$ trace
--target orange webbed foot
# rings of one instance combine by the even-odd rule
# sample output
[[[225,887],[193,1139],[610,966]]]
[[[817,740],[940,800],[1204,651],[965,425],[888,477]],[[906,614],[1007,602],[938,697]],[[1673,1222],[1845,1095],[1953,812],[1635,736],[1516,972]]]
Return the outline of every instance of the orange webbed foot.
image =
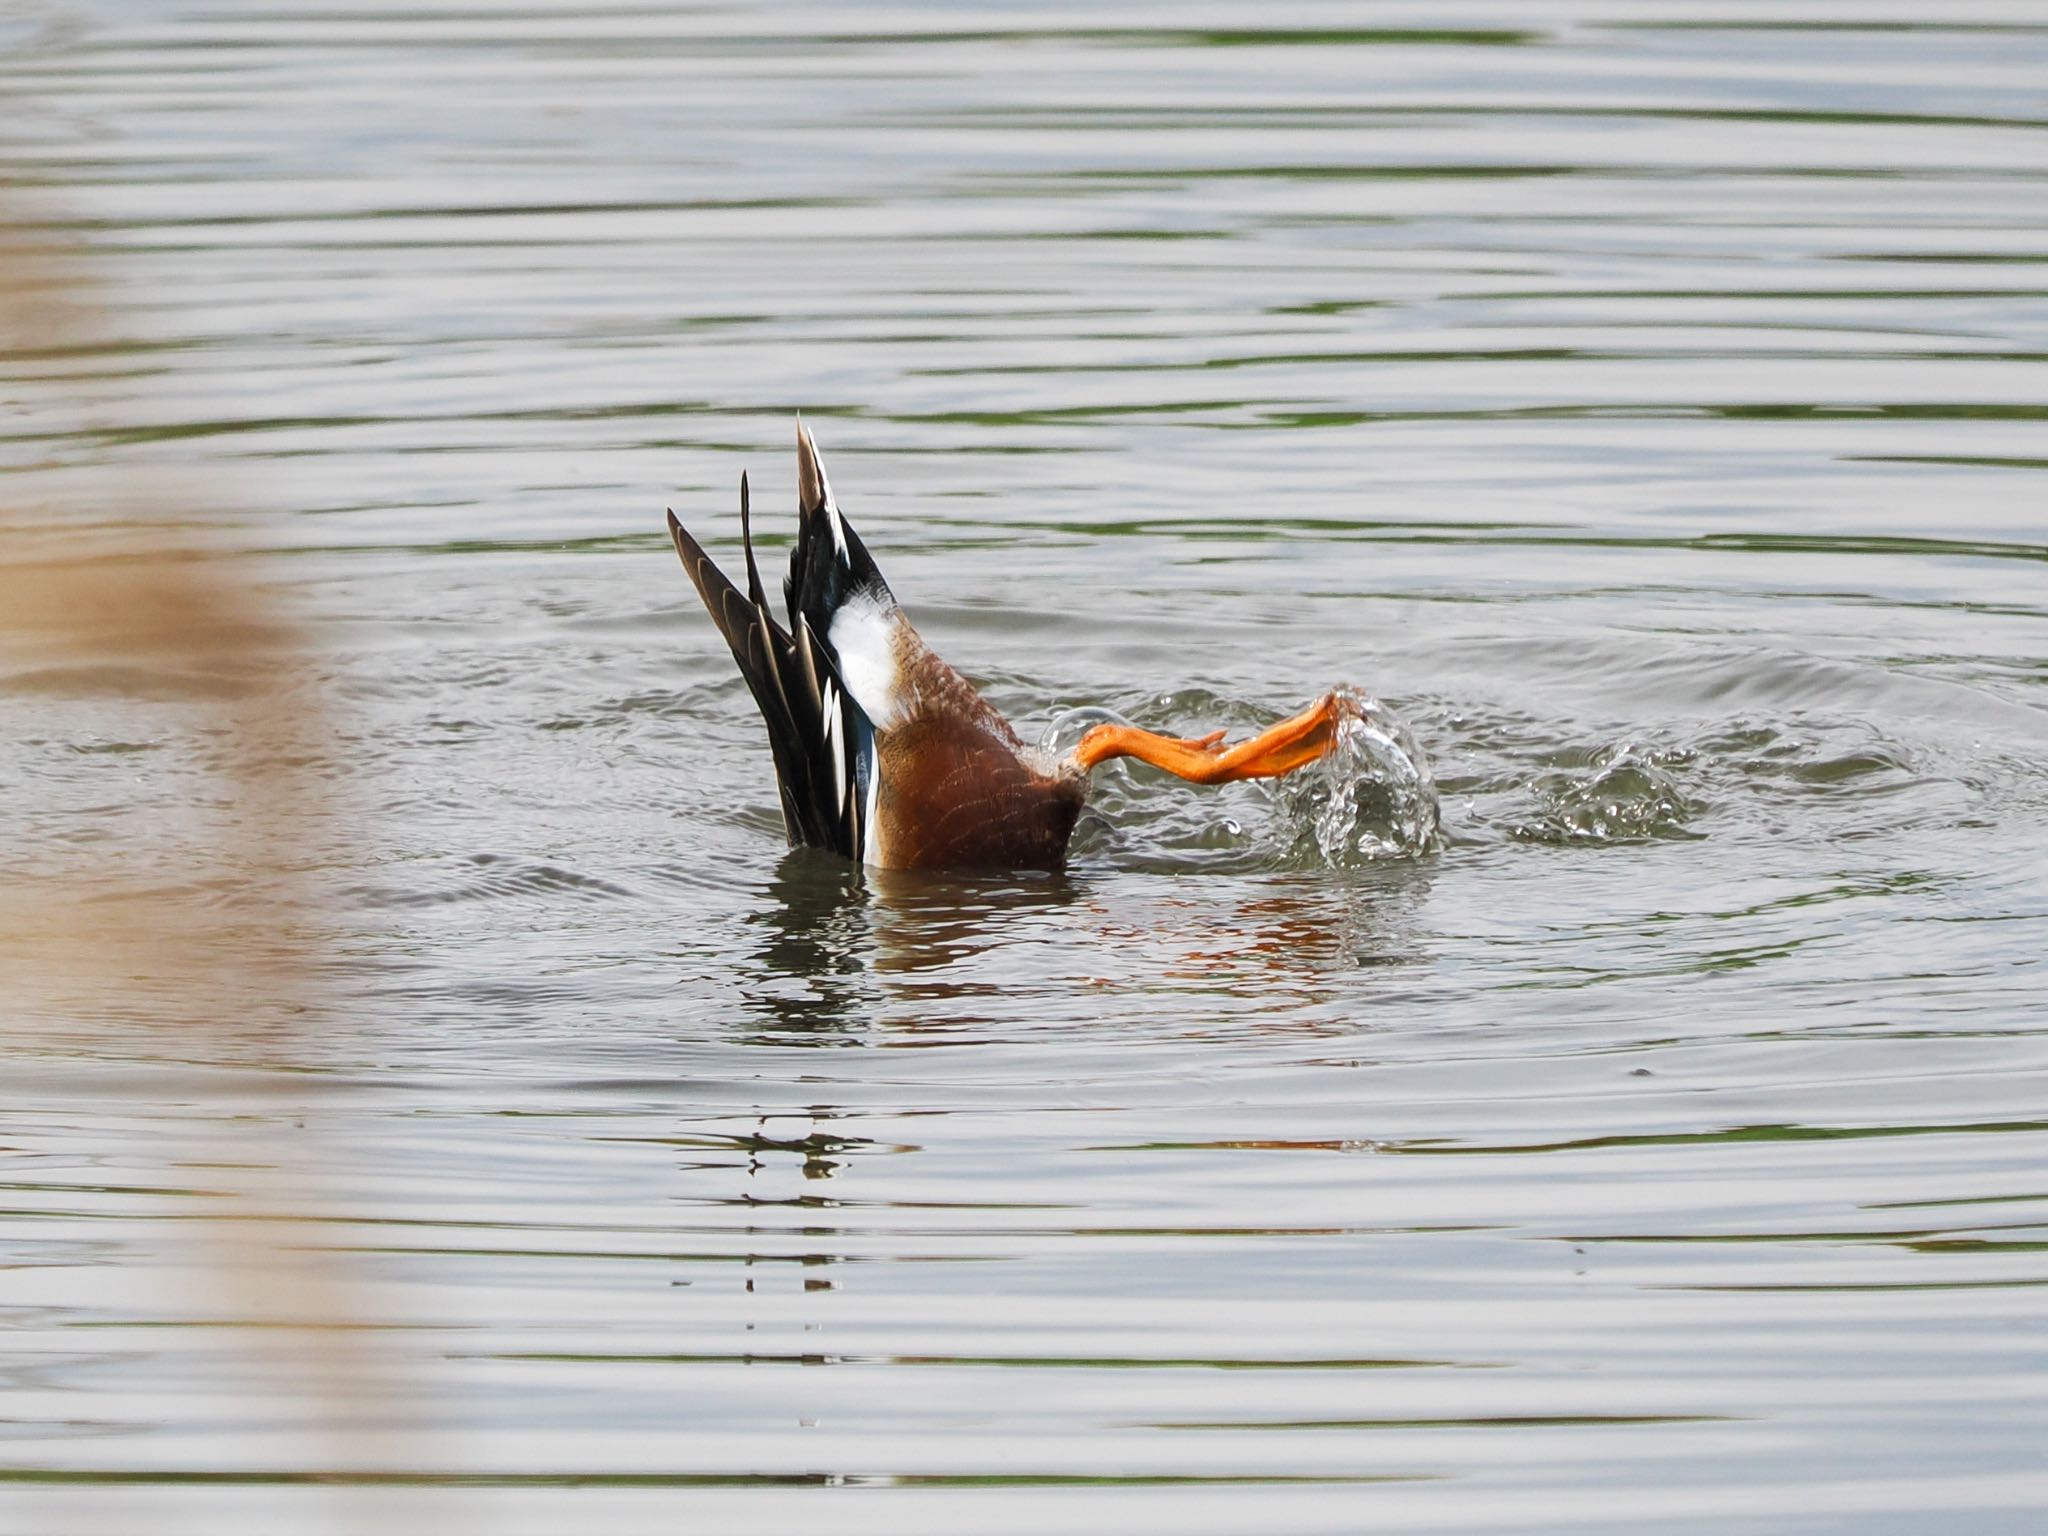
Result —
[[[1346,709],[1337,693],[1332,691],[1298,714],[1231,748],[1220,745],[1227,732],[1218,730],[1198,738],[1170,738],[1121,724],[1104,724],[1091,729],[1077,745],[1073,758],[1084,771],[1113,757],[1134,756],[1191,782],[1210,784],[1284,775],[1319,759],[1330,751]]]

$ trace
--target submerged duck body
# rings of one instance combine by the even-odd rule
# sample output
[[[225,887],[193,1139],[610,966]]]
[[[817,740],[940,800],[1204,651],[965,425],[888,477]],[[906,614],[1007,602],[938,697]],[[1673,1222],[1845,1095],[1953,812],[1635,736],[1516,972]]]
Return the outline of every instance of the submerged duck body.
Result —
[[[1006,719],[921,639],[836,501],[811,435],[798,426],[799,529],[783,589],[785,617],[769,608],[754,556],[747,482],[741,478],[741,518],[748,589],[738,589],[670,512],[667,525],[682,563],[733,654],[766,723],[789,843],[824,848],[876,867],[1051,869],[1061,866],[1096,763],[1133,755],[1193,782],[1210,783],[1289,772],[1327,753],[1342,715],[1341,696],[1328,694],[1301,714],[1234,748],[1221,747],[1222,731],[1197,739],[1168,738],[1119,724],[1097,726],[1064,758],[1053,760],[1023,743]]]

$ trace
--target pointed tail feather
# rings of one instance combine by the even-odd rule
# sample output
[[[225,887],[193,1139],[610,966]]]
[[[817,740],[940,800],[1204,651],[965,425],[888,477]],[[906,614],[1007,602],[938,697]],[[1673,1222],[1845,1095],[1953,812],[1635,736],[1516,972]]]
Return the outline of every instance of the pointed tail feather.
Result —
[[[835,613],[855,596],[864,596],[885,610],[897,606],[890,589],[860,538],[837,505],[822,460],[808,430],[799,422],[797,434],[799,504],[799,530],[784,588],[791,631],[799,629],[799,619],[806,620],[814,634],[829,638]]]
[[[748,477],[743,470],[740,485],[740,510],[743,545],[748,581],[748,596],[751,603],[765,611],[766,601],[751,539],[750,497]]]

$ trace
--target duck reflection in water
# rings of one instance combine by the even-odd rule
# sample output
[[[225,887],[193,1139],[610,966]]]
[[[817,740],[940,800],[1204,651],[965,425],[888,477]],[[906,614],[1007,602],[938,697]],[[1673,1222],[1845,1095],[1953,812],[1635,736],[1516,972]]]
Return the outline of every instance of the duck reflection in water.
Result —
[[[765,1013],[780,1043],[845,1044],[879,1026],[918,1028],[921,1003],[950,1004],[973,998],[1001,999],[1007,989],[976,965],[993,949],[1010,954],[1047,936],[1043,918],[1075,903],[1081,889],[1063,874],[998,877],[859,869],[814,850],[798,848],[783,857],[752,920],[763,934],[742,992]],[[949,1008],[949,1025],[969,1023]],[[1000,1014],[974,1022],[996,1025]]]
[[[866,959],[872,948],[872,915],[858,868],[813,849],[795,848],[783,857],[762,893],[763,900],[749,921],[762,935],[739,991],[769,1025],[769,1036],[748,1035],[752,1043],[843,1045],[864,1032],[872,1017],[873,995]]]
[[[799,849],[784,858],[753,920],[764,935],[741,989],[768,1027],[749,1038],[782,1045],[924,1044],[1015,1039],[1048,1026],[1126,1025],[1149,1014],[1164,1032],[1191,1038],[1274,1028],[1283,1017],[1290,1032],[1357,1028],[1360,972],[1425,963],[1420,913],[1434,871],[1427,863],[1406,862],[1339,876],[1222,876],[1203,879],[1199,895],[1170,875],[1116,871],[994,877],[915,871],[856,871],[842,862]],[[1076,990],[1099,1006],[1074,1018]]]

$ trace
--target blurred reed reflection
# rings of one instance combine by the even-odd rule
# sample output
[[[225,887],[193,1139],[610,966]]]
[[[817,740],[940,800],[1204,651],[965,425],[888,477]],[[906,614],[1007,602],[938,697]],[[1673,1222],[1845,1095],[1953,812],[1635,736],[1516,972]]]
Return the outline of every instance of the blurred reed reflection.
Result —
[[[299,1123],[265,1105],[282,1072],[299,1066],[298,1030],[336,1023],[319,977],[336,926],[306,878],[349,837],[332,788],[333,740],[321,689],[310,679],[304,633],[255,560],[226,548],[217,531],[223,503],[197,478],[173,490],[139,472],[93,465],[58,492],[24,496],[18,478],[0,493],[0,723],[30,762],[98,760],[117,835],[83,833],[60,795],[39,796],[40,783],[11,786],[16,831],[0,854],[0,1045],[33,1053],[154,1063],[173,1075],[171,1090],[138,1078],[111,1083],[112,1101],[141,1112],[168,1090],[200,1128],[157,1144],[158,1174],[203,1167],[210,1191],[164,1232],[193,1249],[203,1303],[260,1368],[253,1394],[282,1422],[311,1422],[314,1460],[344,1467],[386,1467],[421,1444],[414,1422],[401,1452],[391,1411],[399,1397],[387,1363],[368,1347],[356,1296],[316,1251],[305,1183],[314,1161]],[[43,213],[0,179],[0,353],[31,360],[95,346],[98,314],[66,259],[22,236]],[[94,399],[39,394],[31,377],[9,401],[31,426],[105,427]],[[387,1504],[382,1519],[407,1527],[409,1510]],[[129,1257],[110,1243],[104,1265]]]
[[[221,507],[198,482],[168,492],[159,479],[93,465],[52,491],[24,492],[18,479],[0,497],[0,693],[12,735],[53,753],[160,754],[198,771],[208,791],[167,800],[132,794],[133,771],[108,771],[108,794],[125,801],[119,835],[85,837],[59,807],[16,805],[29,834],[11,839],[0,903],[0,969],[12,997],[11,1025],[37,1034],[113,1015],[166,1027],[193,1044],[217,1043],[267,997],[273,1018],[288,1018],[311,1004],[315,919],[299,883],[309,852],[327,841],[326,726],[322,705],[304,678],[302,634],[251,565],[210,536]],[[96,345],[97,319],[69,263],[30,234],[48,213],[0,182],[0,350],[29,361]],[[10,403],[31,428],[106,426],[92,395],[45,398],[31,369]]]

